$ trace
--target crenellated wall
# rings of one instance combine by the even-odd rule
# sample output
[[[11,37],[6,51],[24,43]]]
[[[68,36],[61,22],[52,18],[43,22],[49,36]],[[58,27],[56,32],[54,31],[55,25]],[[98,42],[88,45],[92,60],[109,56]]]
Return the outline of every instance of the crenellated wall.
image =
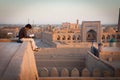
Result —
[[[75,71],[72,69],[77,68],[74,70],[78,69],[76,70],[79,71],[79,75],[81,74],[80,72],[85,66],[85,62],[84,64],[85,59],[85,55],[84,53],[88,50],[90,49],[86,48],[80,48],[82,49],[78,48],[43,48],[45,49],[41,49],[40,52],[36,53],[35,54],[36,61],[37,65],[38,72],[40,77],[42,76],[46,76],[45,75],[50,77],[51,75],[51,71],[57,70],[56,73],[58,73],[58,76],[69,76],[73,75],[70,73]],[[44,74],[44,75],[42,74],[41,76],[42,71]],[[65,70],[65,74],[63,73]],[[56,69],[53,68],[55,67]]]
[[[86,52],[90,49],[85,48],[87,49],[81,48],[48,48],[46,49],[41,49],[40,52],[36,53],[35,56],[37,64],[38,71],[39,75],[39,77],[111,77],[115,76],[115,71],[114,67],[110,66],[112,65],[100,59],[93,55],[92,54],[91,52]]]

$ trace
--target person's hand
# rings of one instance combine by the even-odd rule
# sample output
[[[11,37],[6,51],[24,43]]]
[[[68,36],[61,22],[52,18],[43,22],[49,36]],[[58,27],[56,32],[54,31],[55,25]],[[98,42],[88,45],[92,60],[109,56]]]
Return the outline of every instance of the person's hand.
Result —
[[[34,37],[34,34],[30,34],[29,36],[30,38]]]

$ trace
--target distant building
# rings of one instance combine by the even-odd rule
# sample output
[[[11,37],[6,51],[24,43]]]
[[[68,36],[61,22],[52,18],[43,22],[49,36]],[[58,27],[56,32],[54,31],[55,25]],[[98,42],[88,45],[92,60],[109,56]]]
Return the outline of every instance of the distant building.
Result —
[[[114,38],[116,42],[119,42],[120,40],[120,32],[116,32],[116,29],[112,27],[108,27],[102,28],[101,22],[99,21],[83,21],[81,26],[79,26],[79,22],[78,21],[80,20],[77,20],[76,23],[72,23],[66,22],[61,24],[63,25],[59,28],[54,28],[51,32],[50,30],[46,30],[42,32],[42,37],[43,41],[44,41],[51,44],[52,43],[57,42],[61,44],[71,44],[75,43],[88,42],[95,42],[99,43],[100,42],[104,43],[108,43],[110,40]]]
[[[13,26],[11,27],[7,26],[9,27],[4,27],[0,28],[2,31],[2,33],[3,31],[5,35],[6,34],[6,38],[14,38],[18,35],[19,29],[19,27]],[[5,39],[5,36],[3,36],[4,37]],[[1,38],[2,38],[2,37],[1,36]]]

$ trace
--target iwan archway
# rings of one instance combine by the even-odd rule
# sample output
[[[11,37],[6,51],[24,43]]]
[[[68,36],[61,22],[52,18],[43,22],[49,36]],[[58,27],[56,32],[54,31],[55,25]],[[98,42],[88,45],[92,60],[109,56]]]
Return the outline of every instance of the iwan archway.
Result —
[[[97,42],[101,42],[101,25],[100,21],[83,21],[82,24],[82,30],[81,28],[82,36],[82,41],[85,42],[90,42],[94,41]]]
[[[97,40],[97,33],[93,30],[89,30],[87,33],[86,38],[88,43],[89,42],[94,42],[92,41],[96,42]]]

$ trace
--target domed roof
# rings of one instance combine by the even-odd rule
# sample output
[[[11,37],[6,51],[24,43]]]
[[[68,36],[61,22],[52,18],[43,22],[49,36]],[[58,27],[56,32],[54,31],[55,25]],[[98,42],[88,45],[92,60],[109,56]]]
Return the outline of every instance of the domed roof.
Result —
[[[106,27],[104,30],[104,32],[112,33],[117,32],[113,29],[115,28],[110,27]]]

